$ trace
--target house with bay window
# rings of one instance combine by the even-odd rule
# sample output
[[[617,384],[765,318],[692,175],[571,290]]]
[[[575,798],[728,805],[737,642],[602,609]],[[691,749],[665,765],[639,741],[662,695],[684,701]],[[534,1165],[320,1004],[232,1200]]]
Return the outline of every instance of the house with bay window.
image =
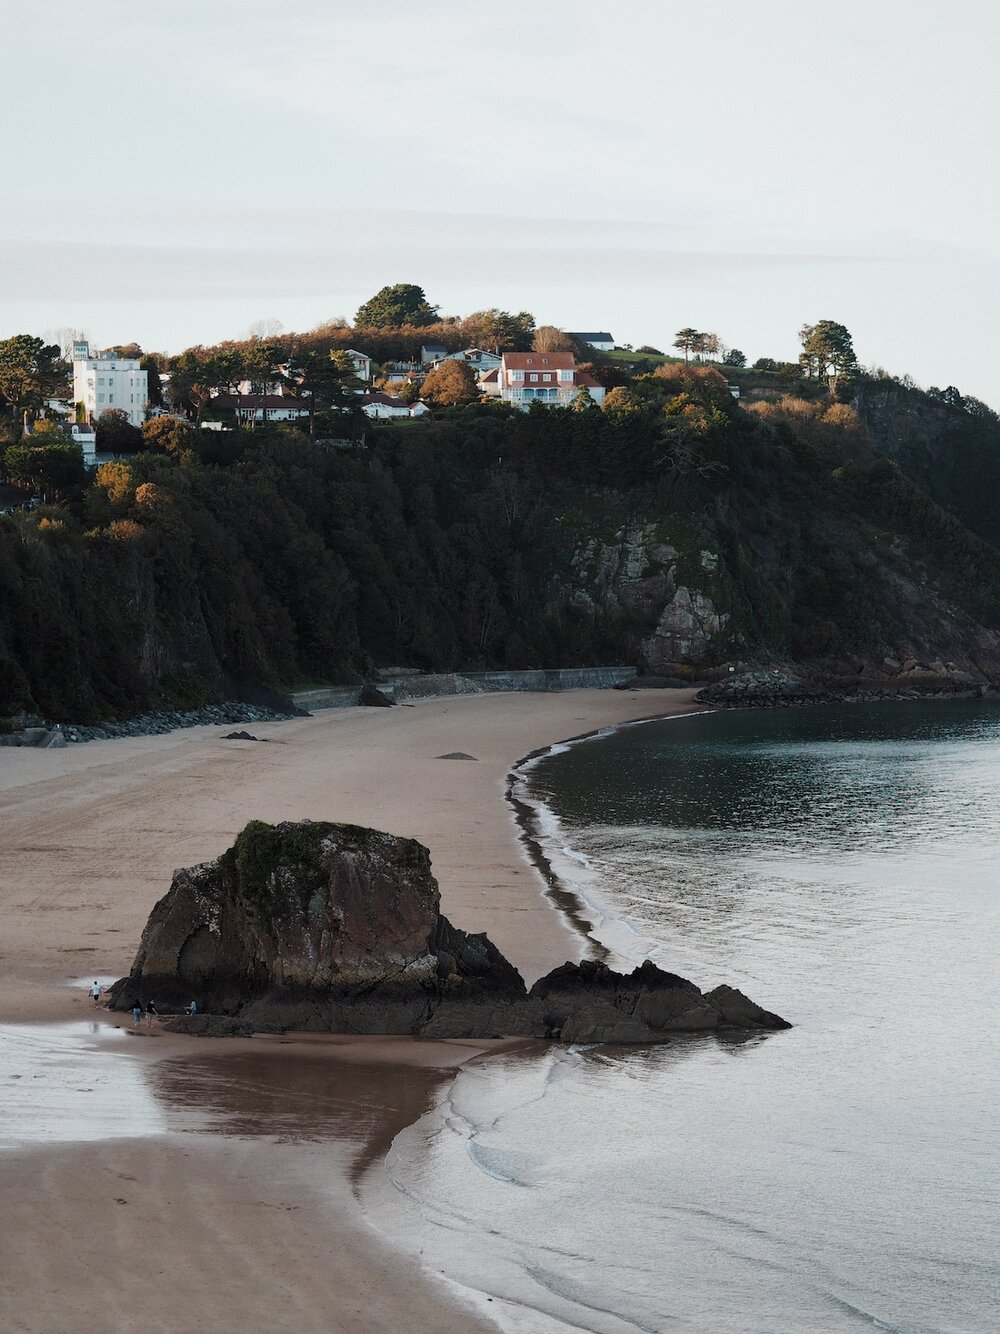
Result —
[[[529,353],[503,353],[499,369],[488,373],[479,380],[484,393],[526,411],[535,402],[548,406],[568,406],[582,387],[598,405],[603,401],[605,390],[592,376],[576,368],[574,354],[566,352]]]

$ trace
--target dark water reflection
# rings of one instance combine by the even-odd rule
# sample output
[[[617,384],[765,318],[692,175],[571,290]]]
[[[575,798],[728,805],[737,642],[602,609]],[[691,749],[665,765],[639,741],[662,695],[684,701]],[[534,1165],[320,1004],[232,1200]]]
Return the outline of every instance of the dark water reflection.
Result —
[[[371,1065],[324,1058],[322,1048],[305,1053],[298,1051],[294,1042],[279,1044],[259,1041],[252,1051],[215,1055],[207,1048],[196,1057],[159,1062],[148,1071],[149,1088],[164,1114],[169,1129],[208,1131],[227,1136],[272,1138],[282,1143],[343,1139],[362,1147],[358,1171],[386,1152],[396,1131],[425,1114],[446,1071],[432,1067],[386,1064]]]
[[[462,1282],[479,1272],[511,1300],[589,1329],[679,1329],[715,1334],[883,1329],[908,1334],[986,1334],[1000,1328],[1000,1272],[996,1242],[1000,1203],[1000,1045],[995,1018],[1000,1007],[1000,706],[990,701],[697,716],[631,728],[548,755],[529,772],[550,859],[593,911],[606,945],[634,961],[646,956],[707,986],[729,980],[794,1022],[793,1030],[750,1042],[684,1041],[647,1052],[605,1049],[495,1060],[460,1075],[445,1124],[399,1142],[395,1179],[414,1206],[413,1236],[459,1212],[469,1245],[428,1246],[427,1255]]]

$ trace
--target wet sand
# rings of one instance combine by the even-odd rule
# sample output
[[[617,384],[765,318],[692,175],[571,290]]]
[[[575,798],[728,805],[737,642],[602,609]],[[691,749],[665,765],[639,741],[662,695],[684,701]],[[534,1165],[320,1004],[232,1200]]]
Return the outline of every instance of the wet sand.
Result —
[[[357,1175],[382,1154],[395,1133],[422,1113],[449,1072],[490,1045],[346,1039],[203,1043],[158,1034],[129,1039],[127,1060],[142,1067],[154,1100],[172,1116],[202,1114],[221,1098],[251,1099],[254,1114],[220,1113],[212,1124],[177,1126],[140,1138],[26,1148],[0,1155],[5,1224],[0,1249],[0,1327],[40,1334],[81,1326],[171,1331],[287,1328],[347,1331],[488,1327],[367,1229],[353,1193]],[[127,973],[149,910],[167,889],[172,869],[220,854],[248,819],[328,819],[370,824],[428,844],[446,912],[460,928],[486,931],[529,980],[583,951],[584,941],[546,895],[544,881],[524,855],[504,791],[509,768],[529,751],[600,727],[695,708],[690,691],[583,691],[560,694],[493,695],[424,701],[410,708],[331,711],[288,723],[254,725],[259,742],[225,742],[218,727],[48,751],[0,750],[0,1021],[113,1020],[92,1007],[77,979]],[[321,1109],[322,1126],[309,1128],[289,1108]],[[320,1093],[334,1071],[342,1072],[333,1101]],[[452,752],[474,755],[477,762],[437,758]],[[311,1080],[292,1074],[310,1061]]]

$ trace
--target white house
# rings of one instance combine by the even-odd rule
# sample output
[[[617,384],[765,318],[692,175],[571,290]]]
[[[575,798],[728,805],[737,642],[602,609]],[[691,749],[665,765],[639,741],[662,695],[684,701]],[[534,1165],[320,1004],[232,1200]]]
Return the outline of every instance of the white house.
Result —
[[[93,421],[110,408],[124,410],[132,426],[141,426],[145,416],[148,397],[147,371],[141,369],[138,358],[121,358],[112,353],[98,353],[85,341],[74,343],[72,356],[74,401],[82,404],[88,421]]]
[[[421,369],[419,363],[413,362],[391,362],[386,365],[382,378],[387,382],[397,384],[409,381],[422,381],[425,373]]]
[[[427,366],[445,357],[448,351],[447,347],[443,344],[437,341],[433,341],[421,346],[420,359],[422,365]]]
[[[576,369],[575,357],[569,352],[529,353],[508,353],[502,355],[500,369],[488,372],[480,380],[480,387],[485,394],[513,404],[524,411],[537,401],[549,406],[565,406],[570,404],[580,389],[584,387],[596,404],[604,402],[605,390],[592,376]]]
[[[69,429],[74,443],[80,446],[83,456],[84,464],[88,467],[96,467],[96,430],[92,424],[72,424]]]
[[[265,409],[268,422],[288,422],[309,417],[309,406],[307,402],[284,395],[249,393],[234,394],[217,394],[210,401],[214,407],[233,411],[237,420],[243,422],[260,422],[264,420]]]
[[[373,419],[385,419],[410,417],[410,407],[403,400],[380,391],[365,394],[360,397],[360,406],[365,415]]]
[[[479,348],[469,348],[450,353],[435,362],[435,366],[446,360],[455,360],[468,366],[477,378],[482,374],[499,368],[501,364],[501,355]]]
[[[607,332],[590,332],[570,332],[569,336],[584,344],[591,346],[596,350],[608,352],[612,351],[617,347],[611,334]]]
[[[357,378],[368,383],[371,379],[371,372],[372,360],[367,354],[353,349],[345,349],[345,353],[352,360]]]

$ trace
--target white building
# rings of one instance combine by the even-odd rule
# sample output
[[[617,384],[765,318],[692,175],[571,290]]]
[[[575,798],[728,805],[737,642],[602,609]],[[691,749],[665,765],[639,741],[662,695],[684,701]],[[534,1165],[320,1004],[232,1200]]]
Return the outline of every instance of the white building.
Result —
[[[499,370],[486,373],[480,380],[480,388],[485,393],[526,411],[535,401],[550,406],[568,406],[582,387],[598,405],[604,401],[605,389],[592,376],[576,369],[574,355],[568,352],[532,353],[503,353]]]
[[[359,399],[362,412],[371,419],[389,419],[407,417],[411,416],[410,406],[400,399],[381,391],[363,394]]]
[[[217,394],[210,399],[211,407],[233,412],[238,422],[263,422],[265,414],[268,422],[289,422],[309,417],[310,408],[308,402],[286,395],[250,393],[234,394]]]
[[[448,352],[447,347],[442,343],[438,341],[431,341],[422,345],[420,351],[420,363],[424,366],[429,366],[446,356]]]
[[[467,365],[477,377],[492,370],[499,369],[501,362],[501,355],[479,348],[469,348],[448,354],[434,363],[435,367],[448,360],[456,361]]]
[[[92,424],[72,424],[69,429],[74,443],[80,446],[83,456],[84,464],[89,467],[96,467],[96,432]]]
[[[354,366],[357,378],[364,382],[370,382],[372,361],[368,355],[354,349],[345,349],[346,356],[350,358]]]
[[[73,369],[73,397],[75,402],[81,403],[88,421],[95,421],[107,410],[112,408],[124,411],[132,425],[140,427],[145,419],[148,396],[147,372],[141,369],[138,358],[123,358],[110,353],[101,354],[90,348],[88,342],[78,342],[73,345],[72,363]]]
[[[591,346],[596,350],[607,352],[613,351],[617,347],[611,334],[605,331],[570,332],[569,336],[581,343]]]

